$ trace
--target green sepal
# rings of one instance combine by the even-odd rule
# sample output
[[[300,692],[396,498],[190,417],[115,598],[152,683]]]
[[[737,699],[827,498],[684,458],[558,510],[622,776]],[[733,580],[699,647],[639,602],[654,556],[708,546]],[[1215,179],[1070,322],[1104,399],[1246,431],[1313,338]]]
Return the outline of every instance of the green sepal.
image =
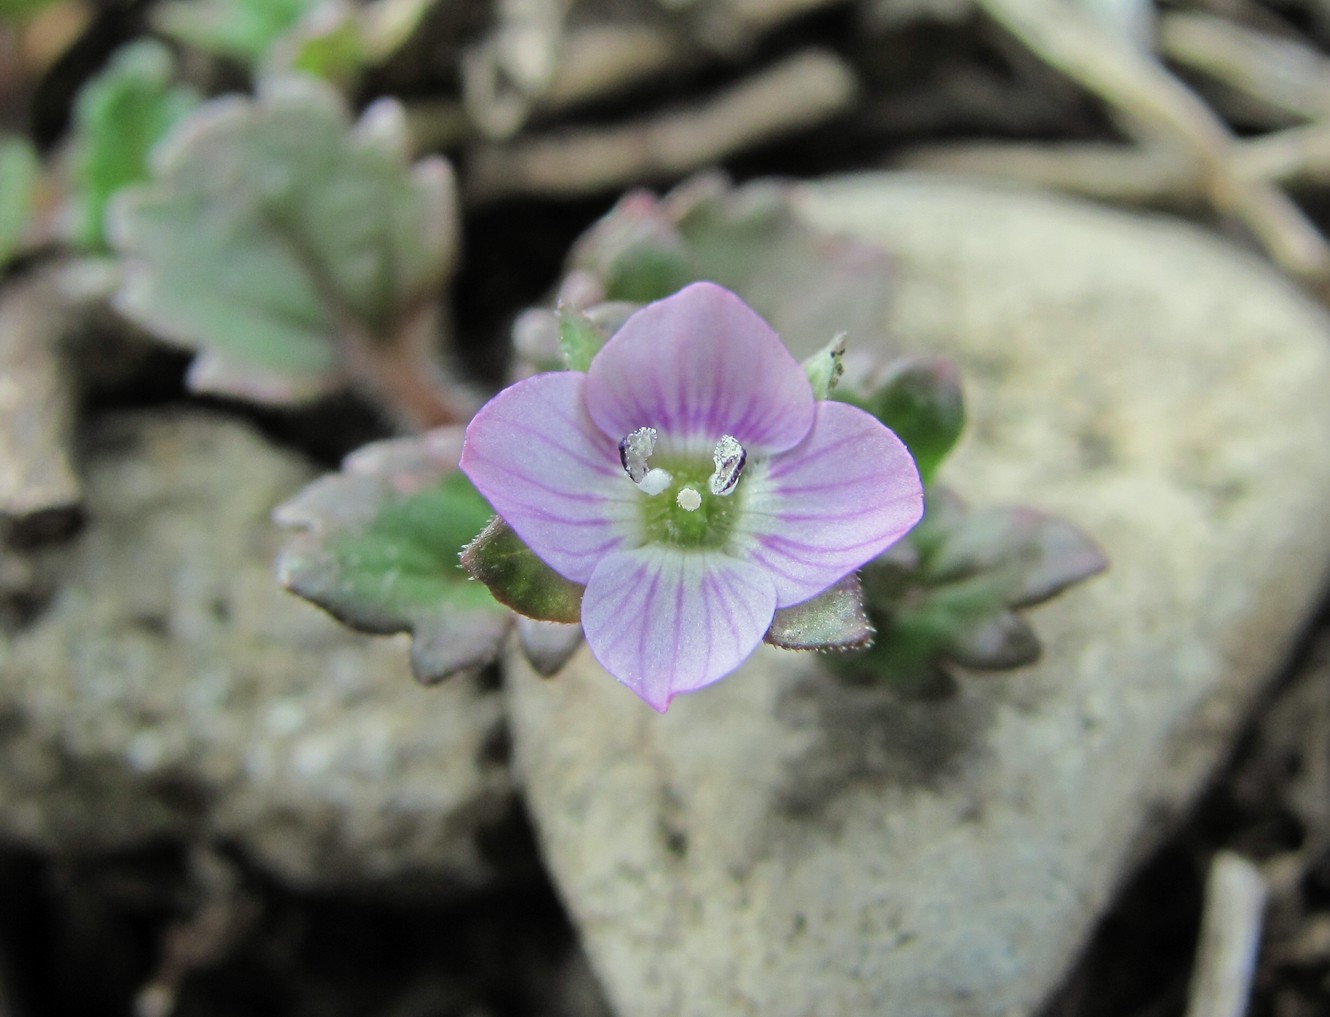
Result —
[[[777,610],[764,641],[784,649],[807,650],[844,650],[864,647],[873,637],[873,629],[864,610],[861,586],[857,576],[851,574],[824,592],[801,603]]]
[[[840,332],[828,344],[804,360],[802,364],[813,390],[814,398],[819,401],[829,398],[837,386],[844,372],[844,358],[846,351],[846,333]]]
[[[570,624],[580,621],[583,587],[561,576],[537,556],[500,517],[495,516],[478,536],[467,545],[460,556],[462,565],[470,575],[487,586],[495,599],[523,616],[538,620]]]
[[[583,372],[588,370],[592,360],[602,347],[609,336],[581,310],[561,304],[556,312],[558,322],[559,344],[565,363],[569,370]]]

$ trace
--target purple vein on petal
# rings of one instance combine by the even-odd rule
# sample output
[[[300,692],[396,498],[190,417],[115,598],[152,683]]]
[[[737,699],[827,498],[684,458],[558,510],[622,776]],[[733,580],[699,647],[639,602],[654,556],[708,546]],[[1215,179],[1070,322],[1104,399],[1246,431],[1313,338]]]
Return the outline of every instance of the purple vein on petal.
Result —
[[[737,545],[772,575],[778,590],[778,606],[784,607],[817,594],[892,545],[917,522],[922,513],[922,488],[912,458],[896,436],[870,415],[847,404],[826,402],[818,404],[815,422],[806,440],[787,452],[772,458],[766,469],[752,475]]]
[[[690,552],[650,545],[636,550],[612,552],[595,568],[584,595],[582,620],[591,651],[606,669],[656,709],[664,710],[674,695],[707,685],[735,669],[756,647],[769,626],[775,607],[775,590],[769,577],[757,565],[715,552]]]
[[[585,583],[600,556],[634,543],[633,499],[639,495],[619,469],[617,445],[596,427],[584,410],[585,375],[568,372],[534,376],[503,391],[482,408],[467,428],[460,466],[486,499],[538,556],[568,579]]]
[[[647,423],[683,442],[706,439],[712,444],[724,433],[730,433],[752,449],[777,450],[791,447],[806,435],[813,418],[812,392],[804,372],[767,324],[733,294],[711,283],[697,283],[639,310],[616,332],[590,365],[587,388],[587,408],[604,433],[619,436]]]

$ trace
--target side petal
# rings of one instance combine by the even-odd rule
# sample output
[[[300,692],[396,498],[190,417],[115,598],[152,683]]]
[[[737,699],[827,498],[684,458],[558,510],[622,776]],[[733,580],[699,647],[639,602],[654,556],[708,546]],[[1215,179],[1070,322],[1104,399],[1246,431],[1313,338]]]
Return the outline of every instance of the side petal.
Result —
[[[685,552],[657,545],[611,554],[598,565],[587,585],[582,608],[582,623],[590,649],[602,666],[657,711],[664,712],[675,695],[711,684],[737,668],[760,643],[774,616],[776,593],[771,581],[759,566],[715,552]]]
[[[597,562],[606,554],[634,544],[634,526],[640,526],[640,515],[633,499],[642,497],[623,472],[616,443],[595,426],[584,409],[583,391],[585,374],[566,372],[537,375],[505,389],[484,406],[467,427],[459,466],[499,514],[540,558],[565,577],[577,583],[587,583]]]
[[[897,436],[870,414],[842,402],[820,402],[810,435],[793,449],[772,458],[762,470],[753,470],[740,482],[749,484],[739,525],[740,538],[750,559],[767,571],[776,586],[779,608],[798,603],[817,594],[891,546],[917,523],[923,512],[922,485],[912,457]]]
[[[615,440],[642,426],[656,427],[680,450],[709,452],[722,434],[730,434],[752,452],[768,453],[789,448],[804,438],[813,422],[814,405],[811,387],[803,370],[768,324],[734,294],[712,283],[697,283],[635,312],[610,339],[589,366],[586,407],[598,426]]]

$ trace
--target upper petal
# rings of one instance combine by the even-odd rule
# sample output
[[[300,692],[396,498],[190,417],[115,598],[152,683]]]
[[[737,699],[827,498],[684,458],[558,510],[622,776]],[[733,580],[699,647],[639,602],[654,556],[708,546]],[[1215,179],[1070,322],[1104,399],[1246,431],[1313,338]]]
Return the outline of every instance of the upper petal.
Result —
[[[767,323],[731,292],[712,283],[693,283],[674,295],[641,308],[613,335],[589,366],[586,407],[598,426],[616,440],[642,426],[656,427],[673,442],[701,444],[709,451],[722,434],[731,434],[751,452],[770,452],[789,448],[805,437],[813,420],[813,395],[805,373]]]
[[[750,559],[768,571],[776,587],[780,608],[816,595],[893,544],[917,523],[923,512],[922,486],[914,461],[902,442],[873,416],[846,403],[821,402],[809,436],[797,446],[771,459],[763,469],[751,470],[741,483],[749,484],[738,529]]]
[[[725,676],[745,660],[760,643],[774,616],[776,594],[771,580],[759,566],[715,551],[697,552],[652,545],[612,554],[600,562],[588,583],[582,605],[582,623],[590,650],[603,667],[655,709],[664,713],[675,694],[700,688]]]
[[[536,554],[559,573],[575,582],[586,583],[602,556],[634,543],[635,497],[642,497],[622,471],[616,443],[595,426],[584,409],[585,374],[565,372],[537,375],[505,389],[484,406],[467,427],[459,465],[481,493]]]

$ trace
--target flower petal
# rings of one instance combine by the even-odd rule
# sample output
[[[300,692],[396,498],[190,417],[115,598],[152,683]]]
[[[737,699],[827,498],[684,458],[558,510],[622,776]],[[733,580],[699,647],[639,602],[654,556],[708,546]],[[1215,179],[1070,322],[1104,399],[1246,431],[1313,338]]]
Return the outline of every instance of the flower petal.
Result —
[[[686,552],[657,545],[611,554],[597,566],[587,586],[582,608],[582,623],[589,647],[602,666],[657,711],[664,712],[675,695],[701,688],[727,675],[753,652],[772,622],[776,597],[772,582],[759,566],[716,552]]]
[[[678,452],[709,452],[723,434],[731,434],[751,452],[775,452],[796,445],[807,433],[813,422],[813,396],[806,374],[767,323],[731,292],[711,283],[697,283],[635,312],[610,339],[589,366],[586,407],[599,427],[616,440],[642,426],[656,427]]]
[[[821,402],[817,407],[815,422],[807,438],[796,447],[771,459],[762,470],[751,470],[741,483],[749,484],[739,526],[748,543],[748,557],[768,571],[777,589],[779,608],[798,603],[822,591],[893,544],[917,523],[923,512],[922,486],[914,461],[899,438],[870,414],[842,402]]]
[[[468,425],[460,461],[461,469],[524,542],[553,569],[574,582],[585,583],[603,555],[635,543],[634,528],[641,516],[633,500],[642,497],[621,469],[617,444],[595,426],[584,410],[585,374],[564,372],[539,375],[520,382],[497,394]]]

